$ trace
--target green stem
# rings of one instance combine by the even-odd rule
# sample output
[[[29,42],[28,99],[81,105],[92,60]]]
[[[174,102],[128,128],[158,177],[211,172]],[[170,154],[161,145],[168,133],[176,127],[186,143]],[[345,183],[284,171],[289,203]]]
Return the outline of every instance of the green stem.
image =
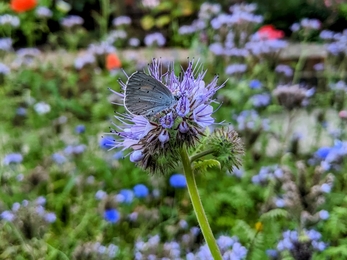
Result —
[[[214,151],[213,149],[209,149],[207,150],[206,150],[190,157],[190,162],[192,162],[197,160],[204,156],[208,155],[213,153]]]
[[[195,213],[201,230],[203,235],[212,255],[214,260],[222,260],[222,257],[210,227],[204,210],[199,196],[198,191],[193,172],[191,165],[191,161],[184,146],[180,151],[182,162],[187,183],[188,190]]]

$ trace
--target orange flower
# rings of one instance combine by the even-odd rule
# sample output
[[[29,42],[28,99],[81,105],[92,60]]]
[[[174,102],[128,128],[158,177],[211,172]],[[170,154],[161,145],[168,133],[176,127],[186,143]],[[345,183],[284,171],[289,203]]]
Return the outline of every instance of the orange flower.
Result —
[[[278,30],[272,25],[263,25],[258,31],[259,36],[263,39],[279,39],[284,37],[284,32],[280,30]]]
[[[106,57],[106,68],[109,70],[117,69],[121,67],[122,65],[121,61],[120,60],[117,55],[113,53],[109,53]]]
[[[16,12],[19,13],[28,11],[36,7],[37,3],[37,1],[35,0],[11,0],[10,5],[11,9]]]

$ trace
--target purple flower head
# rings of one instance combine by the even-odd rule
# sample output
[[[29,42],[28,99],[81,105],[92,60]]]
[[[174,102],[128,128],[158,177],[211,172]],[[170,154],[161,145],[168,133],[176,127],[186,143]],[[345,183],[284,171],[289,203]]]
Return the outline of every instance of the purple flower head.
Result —
[[[82,25],[84,22],[83,18],[79,17],[81,16],[73,15],[71,15],[66,17],[61,20],[61,25],[66,28],[71,28],[78,25]]]
[[[245,64],[232,64],[227,67],[226,66],[225,72],[226,74],[231,75],[245,72],[247,69],[247,65]]]
[[[140,44],[140,40],[137,38],[136,38],[132,37],[134,38],[130,38],[128,42],[130,46],[134,47],[138,47]]]
[[[119,212],[115,209],[106,209],[104,212],[104,216],[105,220],[111,223],[117,223],[119,221],[120,217]]]
[[[70,145],[65,148],[64,151],[67,155],[77,155],[81,154],[85,151],[86,147],[86,146],[82,144],[83,145]]]
[[[8,66],[0,62],[0,75],[5,75],[9,74],[11,70],[10,69]]]
[[[134,196],[134,192],[132,190],[128,189],[122,189],[119,194],[123,197],[121,201],[119,201],[127,204],[130,204],[133,200]]]
[[[321,186],[320,190],[325,193],[330,193],[332,188],[332,186],[331,185],[327,183],[323,183]]]
[[[295,23],[291,25],[290,30],[293,32],[299,31],[300,29],[300,24],[299,23]]]
[[[83,125],[78,125],[77,127],[76,125],[75,131],[77,134],[81,134],[85,132],[85,126]]]
[[[48,18],[52,17],[52,12],[49,8],[42,6],[38,7],[37,6],[35,13],[36,11],[36,15],[40,18]]]
[[[324,30],[320,33],[319,37],[324,40],[332,40],[334,37],[334,32],[328,30]]]
[[[260,89],[262,87],[262,83],[258,80],[251,80],[249,83],[249,87],[252,89]]]
[[[275,69],[276,72],[284,74],[287,77],[289,77],[293,75],[293,70],[290,66],[281,64],[279,65],[277,65],[277,67]]]
[[[323,71],[324,69],[324,63],[318,63],[313,66],[314,70],[319,71]]]
[[[67,161],[66,157],[59,153],[55,153],[52,155],[52,159],[55,163],[59,164],[63,164]]]
[[[11,51],[12,49],[12,39],[10,38],[0,38],[0,51]]]
[[[77,70],[79,70],[83,68],[85,66],[89,64],[94,64],[96,60],[94,54],[87,52],[80,56],[75,59],[74,65]]]
[[[204,82],[205,71],[200,71],[201,65],[194,66],[193,61],[189,62],[187,69],[182,71],[181,76],[176,76],[173,68],[173,64],[170,64],[166,73],[162,73],[162,63],[154,59],[148,69],[148,74],[140,77],[151,77],[154,83],[157,81],[167,87],[175,99],[169,107],[162,106],[164,110],[147,115],[139,113],[133,114],[129,112],[124,114],[116,114],[115,117],[118,122],[114,124],[113,134],[115,139],[107,142],[107,148],[114,148],[123,150],[130,149],[130,160],[136,163],[143,168],[154,172],[166,170],[176,162],[180,156],[176,148],[182,147],[183,145],[194,146],[202,135],[206,128],[214,124],[213,111],[213,107],[210,105],[217,90],[225,85],[217,86],[217,76],[209,83]],[[125,94],[110,90],[115,94],[124,100]],[[128,84],[121,81],[119,81],[124,91]],[[170,163],[163,163],[164,158],[170,158]],[[143,113],[147,113],[146,109]]]
[[[112,22],[113,26],[116,26],[127,25],[131,24],[131,18],[127,16],[121,16],[114,18],[114,20]]]
[[[212,43],[209,47],[209,49],[213,54],[218,55],[223,55],[225,50],[224,49],[223,45],[220,43]]]
[[[145,36],[144,41],[146,46],[153,46],[155,45],[161,47],[165,45],[166,41],[165,37],[161,33],[157,32],[155,33],[149,34]]]
[[[174,188],[186,188],[187,184],[186,183],[186,179],[184,175],[182,174],[175,174],[171,176],[169,180],[170,185]]]
[[[328,219],[330,215],[328,211],[324,210],[320,210],[322,211],[319,211],[319,218],[323,220],[327,220]]]
[[[4,14],[5,15],[0,15],[0,25],[6,26],[7,24],[7,26],[18,27],[20,25],[20,21],[18,17],[14,15]]]
[[[4,157],[3,162],[4,165],[17,164],[21,163],[23,160],[23,156],[19,153],[10,153],[12,154],[8,154]]]
[[[144,185],[142,184],[139,184],[135,185],[133,189],[134,191],[135,196],[139,198],[144,198],[148,196],[149,192],[148,188]]]
[[[316,30],[320,29],[321,23],[320,21],[316,19],[311,19],[305,18],[303,19],[302,19],[300,23],[303,28],[312,30]]]
[[[55,213],[49,212],[50,213],[46,213],[44,216],[45,221],[49,223],[51,223],[55,222],[57,218]]]
[[[269,104],[271,100],[271,96],[268,94],[257,94],[252,97],[253,105],[256,107],[265,107]]]

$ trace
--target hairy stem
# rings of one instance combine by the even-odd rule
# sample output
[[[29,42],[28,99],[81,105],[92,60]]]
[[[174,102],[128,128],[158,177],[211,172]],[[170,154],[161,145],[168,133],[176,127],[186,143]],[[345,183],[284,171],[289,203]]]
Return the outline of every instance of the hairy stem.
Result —
[[[206,150],[190,157],[190,162],[196,161],[196,160],[200,159],[200,158],[213,153],[215,151],[211,149],[207,149],[209,150]]]
[[[191,161],[184,146],[180,151],[181,158],[182,162],[187,183],[188,190],[195,213],[201,230],[203,235],[212,255],[214,260],[222,260],[222,257],[211,229],[209,224],[199,196],[197,187],[195,179],[191,165]]]

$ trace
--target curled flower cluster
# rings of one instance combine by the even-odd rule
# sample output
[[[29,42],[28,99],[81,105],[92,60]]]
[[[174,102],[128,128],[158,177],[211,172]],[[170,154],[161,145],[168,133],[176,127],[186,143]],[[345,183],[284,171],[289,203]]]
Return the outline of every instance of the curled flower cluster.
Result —
[[[17,229],[21,231],[24,237],[31,239],[35,237],[39,238],[43,236],[47,229],[49,224],[55,222],[57,218],[55,213],[46,211],[45,207],[46,199],[43,197],[38,197],[33,203],[24,199],[21,203],[17,202],[13,204],[11,210],[7,210],[3,211],[0,215],[0,219],[8,222],[12,222]]]
[[[87,242],[76,247],[73,253],[73,255],[74,259],[78,260],[89,259],[102,259],[106,260],[110,259],[114,259],[117,254],[119,250],[118,246],[114,245],[115,244],[110,244],[107,246],[102,245],[100,242]]]
[[[277,246],[277,250],[267,250],[273,252],[267,254],[273,259],[279,259],[278,257],[280,253],[287,250],[290,252],[294,259],[311,259],[314,251],[323,251],[328,246],[323,242],[321,241],[322,235],[317,231],[313,229],[308,230],[304,230],[300,233],[294,230],[288,230],[283,232],[282,239],[278,242]]]
[[[176,162],[179,157],[179,149],[185,145],[192,147],[203,134],[206,128],[214,123],[214,119],[212,118],[213,108],[211,105],[213,95],[225,84],[217,85],[218,75],[209,84],[205,84],[204,80],[205,72],[197,72],[197,67],[193,65],[193,62],[189,62],[187,69],[181,73],[180,77],[176,76],[174,72],[171,68],[164,74],[161,73],[161,64],[158,60],[154,60],[149,66],[149,75],[166,85],[177,99],[177,103],[172,107],[158,113],[150,117],[128,113],[115,115],[118,123],[114,123],[115,128],[111,131],[117,138],[111,144],[111,148],[120,148],[124,150],[129,148],[133,150],[130,156],[130,160],[136,163],[143,168],[153,172],[166,170]],[[111,90],[114,93],[124,99],[124,94]],[[126,87],[126,83],[120,81],[123,91]]]

